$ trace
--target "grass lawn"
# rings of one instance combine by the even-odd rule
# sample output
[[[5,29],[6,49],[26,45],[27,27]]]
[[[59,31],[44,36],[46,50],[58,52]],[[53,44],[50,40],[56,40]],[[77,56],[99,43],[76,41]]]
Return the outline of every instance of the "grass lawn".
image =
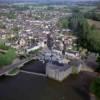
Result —
[[[5,44],[0,44],[0,51],[1,49],[0,56],[0,67],[4,67],[3,66],[11,64],[14,59],[16,58],[16,54],[15,49],[12,48],[4,45]]]

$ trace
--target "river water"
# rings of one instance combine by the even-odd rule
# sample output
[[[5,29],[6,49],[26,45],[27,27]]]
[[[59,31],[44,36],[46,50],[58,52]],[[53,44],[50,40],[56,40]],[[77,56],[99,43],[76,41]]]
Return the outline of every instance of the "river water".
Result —
[[[77,79],[73,76],[72,75],[67,78],[64,82],[60,83],[56,81],[49,79],[46,77],[37,76],[29,74],[21,73],[21,71],[18,75],[10,77],[6,76],[4,76],[0,77],[0,100],[89,100],[88,96],[82,92],[82,93],[76,89],[77,81]],[[33,71],[46,74],[45,73],[45,65],[38,61],[31,61],[29,62],[23,66],[22,70],[27,70],[32,72]]]

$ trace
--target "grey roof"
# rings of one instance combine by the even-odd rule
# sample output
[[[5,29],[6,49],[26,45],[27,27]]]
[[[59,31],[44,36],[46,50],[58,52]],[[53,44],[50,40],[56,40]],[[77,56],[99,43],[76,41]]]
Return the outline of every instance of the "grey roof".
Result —
[[[55,70],[64,71],[70,68],[71,66],[67,64],[62,64],[64,65],[60,66],[56,64],[51,63],[47,63],[47,67],[51,67],[50,68]]]

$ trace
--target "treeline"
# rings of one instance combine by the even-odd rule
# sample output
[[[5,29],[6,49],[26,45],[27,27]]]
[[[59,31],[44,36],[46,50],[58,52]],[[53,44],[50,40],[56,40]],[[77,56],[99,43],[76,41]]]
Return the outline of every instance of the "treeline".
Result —
[[[69,18],[69,28],[73,30],[75,34],[78,38],[77,42],[78,46],[81,46],[88,49],[89,51],[99,53],[100,55],[100,31],[97,30],[94,26],[90,26],[87,21],[87,19],[83,16],[85,15],[83,15],[79,12],[75,13],[72,15],[73,16]]]
[[[94,11],[90,12],[85,13],[85,17],[89,19],[94,19],[92,20],[100,21],[100,13],[98,13]]]
[[[69,22],[67,17],[62,17],[64,18],[59,18],[59,20],[57,24],[57,25],[61,30],[63,28],[64,29],[68,28]]]
[[[30,9],[29,6],[30,5],[13,5],[12,7],[16,10],[20,11],[24,11]]]
[[[100,72],[100,30],[97,30],[94,26],[90,26],[88,23],[86,18],[80,13],[74,13],[72,17],[70,18],[69,23],[69,27],[73,30],[75,34],[78,38],[77,41],[78,47],[80,47],[80,46],[87,49],[87,50],[92,52],[97,53],[99,54],[99,58],[97,59],[98,61],[99,66],[97,68],[96,72]],[[98,79],[95,79],[90,87],[90,91],[94,94],[95,94],[96,98],[98,98],[98,100],[100,100],[100,78],[96,78]]]
[[[2,29],[6,29],[6,25],[1,22],[0,23],[0,28]]]
[[[92,52],[99,53],[100,55],[100,30],[97,30],[94,25],[90,26],[88,22],[86,16],[85,18],[84,14],[80,13],[81,12],[74,10],[76,11],[74,11],[72,16],[68,18],[64,17],[65,18],[60,18],[57,24],[61,29],[63,28],[67,29],[65,28],[70,28],[77,37],[78,38],[77,41],[77,46],[80,47],[86,48],[87,50]]]
[[[16,15],[15,12],[11,12],[7,13],[2,12],[1,14],[0,12],[0,17],[3,16],[5,16],[10,19],[16,19]]]

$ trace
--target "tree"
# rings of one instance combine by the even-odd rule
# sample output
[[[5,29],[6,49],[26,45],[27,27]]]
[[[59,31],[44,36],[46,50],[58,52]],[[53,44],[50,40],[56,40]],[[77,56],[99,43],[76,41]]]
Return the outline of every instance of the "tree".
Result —
[[[52,55],[53,57],[52,53],[53,43],[53,38],[51,34],[48,34],[47,37],[47,45],[51,52],[51,62],[52,60]]]
[[[64,57],[66,50],[66,44],[64,40],[63,43],[63,47],[62,54]]]
[[[7,46],[6,47],[4,43],[0,43],[0,49],[7,50],[10,48]]]
[[[47,45],[50,50],[52,49],[53,45],[53,37],[51,37],[51,34],[48,34],[47,37]]]
[[[100,21],[100,14],[94,11],[89,12],[85,13],[85,17],[89,19],[94,19],[92,20]]]
[[[80,13],[80,8],[78,7],[73,7],[72,9],[72,13]]]
[[[69,19],[69,28],[70,28],[75,32],[77,32],[78,28],[79,30],[78,26],[79,22],[81,25],[84,20],[84,16],[80,13],[73,13],[71,17]]]
[[[13,33],[18,33],[20,29],[19,27],[16,27],[12,28]]]
[[[57,24],[58,27],[62,29],[63,28],[64,29],[68,28],[68,23],[69,25],[68,18],[66,17],[62,18],[60,18]]]
[[[100,74],[100,55],[97,59],[98,67],[96,68],[96,72],[99,72]]]
[[[87,49],[93,52],[98,53],[100,56],[100,31],[96,30],[92,30],[92,32],[88,34],[87,38],[88,46],[87,48],[89,48]]]
[[[74,13],[70,19],[69,22],[70,20],[69,25],[69,27],[73,30],[78,39],[77,40],[77,48],[82,47],[86,49],[91,52],[93,52],[97,54],[99,54],[100,57],[100,30],[97,30],[95,26],[90,26],[87,21],[87,19],[83,16],[79,14],[81,13]],[[99,69],[100,71],[100,65],[97,70]],[[100,64],[100,59],[99,62]]]
[[[54,7],[50,6],[49,7],[48,5],[47,10],[54,10]]]
[[[16,38],[18,38],[18,34],[20,29],[19,27],[13,27],[12,29],[12,33],[15,34],[16,34]]]
[[[8,14],[6,14],[9,19],[16,19],[16,15],[15,12],[10,11]]]
[[[86,47],[87,45],[87,41],[86,43],[87,39],[88,32],[89,34],[90,32],[90,28],[86,20],[83,15],[80,14],[82,13],[74,13],[70,19],[69,22],[70,20],[69,25],[69,27],[73,30],[75,34],[78,38],[77,42],[78,46],[81,46]]]
[[[84,16],[80,15],[80,13],[77,13],[73,14],[73,15],[70,19],[70,24],[69,24],[71,29],[75,32],[75,34],[78,38],[77,43],[78,45],[84,47],[82,48],[87,48],[88,50],[92,52],[99,53],[100,55],[100,31],[95,29],[95,27],[93,26],[91,27],[88,23]]]
[[[98,99],[99,100],[100,98],[100,78],[96,78],[91,85],[90,90],[91,92],[95,94],[95,95]]]
[[[6,27],[1,21],[0,23],[0,28],[5,29],[6,29]]]

